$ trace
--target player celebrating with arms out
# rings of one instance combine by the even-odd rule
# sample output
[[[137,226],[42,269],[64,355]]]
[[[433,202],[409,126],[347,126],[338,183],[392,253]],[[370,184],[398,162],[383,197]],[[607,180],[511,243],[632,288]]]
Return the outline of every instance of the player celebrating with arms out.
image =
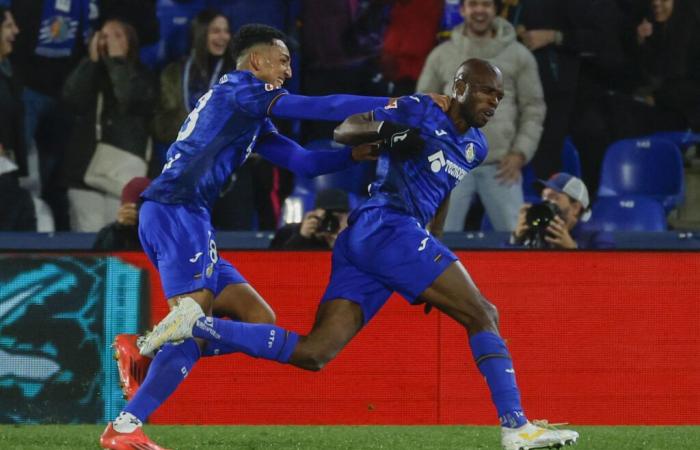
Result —
[[[386,105],[389,99],[342,95],[307,97],[289,94],[280,87],[291,76],[290,55],[282,33],[269,26],[254,24],[242,27],[234,38],[233,49],[238,70],[225,74],[218,84],[202,96],[181,127],[176,142],[171,145],[163,171],[141,196],[144,200],[139,213],[139,237],[145,251],[158,270],[169,305],[173,307],[184,298],[211,314],[224,315],[246,322],[274,323],[274,314],[268,305],[228,261],[219,258],[209,212],[231,174],[254,152],[305,177],[341,170],[359,160],[376,158],[376,150],[367,145],[338,151],[307,151],[293,141],[278,134],[268,116],[303,119],[342,120],[352,114]],[[108,425],[100,439],[101,447],[115,450],[135,448],[161,449],[142,432],[142,423],[177,387],[201,356],[223,355],[241,349],[189,339],[177,345],[164,345],[154,357],[142,386],[132,372],[145,366],[135,345],[135,336],[120,335],[115,342],[120,374],[127,396],[133,396],[116,420]]]
[[[376,180],[371,186],[369,199],[351,214],[348,228],[339,235],[333,250],[331,279],[319,306],[314,326],[308,335],[302,336],[270,325],[238,323],[205,317],[196,302],[185,300],[159,324],[141,349],[148,352],[166,340],[176,340],[194,336],[219,345],[237,347],[249,355],[275,360],[309,370],[319,370],[335,356],[375,315],[395,290],[413,304],[424,303],[440,310],[466,328],[473,357],[487,383],[501,423],[503,447],[508,450],[557,447],[574,443],[579,435],[574,431],[543,428],[528,421],[522,407],[510,354],[498,330],[498,310],[480,293],[457,256],[424,229],[433,218],[433,230],[440,229],[450,191],[467,173],[485,159],[487,151],[485,139],[479,129],[489,121],[503,96],[502,76],[499,69],[484,60],[470,59],[461,64],[456,72],[450,107],[445,114],[429,97],[421,95],[401,98],[393,105],[348,118],[336,131],[336,141],[351,145],[383,139],[395,148],[380,155]],[[278,350],[272,358],[265,355],[270,339]]]

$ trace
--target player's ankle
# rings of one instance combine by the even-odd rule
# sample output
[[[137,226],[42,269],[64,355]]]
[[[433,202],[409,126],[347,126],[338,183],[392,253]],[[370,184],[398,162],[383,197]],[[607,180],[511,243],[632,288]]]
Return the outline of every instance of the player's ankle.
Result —
[[[137,417],[130,413],[122,411],[113,422],[113,426],[114,430],[120,433],[130,433],[137,429],[137,428],[142,427],[143,423]]]

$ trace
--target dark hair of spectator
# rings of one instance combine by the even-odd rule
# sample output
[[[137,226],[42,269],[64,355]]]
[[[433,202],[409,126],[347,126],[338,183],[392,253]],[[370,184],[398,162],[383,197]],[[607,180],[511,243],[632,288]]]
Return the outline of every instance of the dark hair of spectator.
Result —
[[[503,0],[493,0],[493,2],[497,11],[500,11],[501,7],[503,3]],[[461,5],[462,7],[466,0],[460,0],[459,4]],[[511,3],[516,3],[517,5],[517,2],[512,2],[511,0]]]
[[[134,64],[138,64],[140,60],[139,57],[139,44],[138,35],[134,27],[128,23],[119,19],[113,18],[114,19],[109,19],[104,22],[103,26],[109,22],[113,22],[117,24],[121,27],[125,34],[127,39],[128,48],[126,58],[130,63]]]
[[[261,24],[248,24],[241,27],[233,38],[233,43],[232,48],[234,60],[237,60],[243,52],[256,45],[261,44],[268,44],[272,45],[274,40],[278,39],[286,43],[286,35],[280,31],[273,27]]]
[[[190,33],[191,41],[191,51],[194,58],[195,65],[205,76],[207,72],[209,60],[208,43],[209,26],[216,18],[221,17],[228,21],[227,17],[220,11],[212,8],[208,8],[197,14],[191,23]],[[231,51],[231,44],[229,43],[228,49],[223,55],[222,71],[226,72],[234,68],[234,64],[233,55]]]
[[[0,25],[2,25],[6,19],[5,13],[9,11],[9,8],[6,7],[2,5],[0,5]]]

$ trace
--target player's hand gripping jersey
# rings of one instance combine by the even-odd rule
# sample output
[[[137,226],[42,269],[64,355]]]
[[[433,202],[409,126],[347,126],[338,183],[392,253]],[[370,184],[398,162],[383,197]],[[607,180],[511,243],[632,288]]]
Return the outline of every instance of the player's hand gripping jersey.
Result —
[[[467,133],[460,135],[449,118],[431,98],[425,95],[416,95],[401,98],[391,105],[373,110],[373,121],[387,121],[418,129],[425,143],[423,151],[415,156],[407,159],[391,152],[384,152],[380,155],[377,167],[377,179],[370,187],[370,198],[357,211],[380,206],[387,206],[407,213],[415,217],[424,226],[433,218],[439,206],[452,190],[467,173],[485,160],[487,153],[487,145],[484,135],[477,128],[470,128]]]

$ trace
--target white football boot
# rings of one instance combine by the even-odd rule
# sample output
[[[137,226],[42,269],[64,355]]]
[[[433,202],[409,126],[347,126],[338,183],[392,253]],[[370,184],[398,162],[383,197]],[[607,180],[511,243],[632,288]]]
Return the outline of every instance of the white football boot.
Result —
[[[573,445],[580,435],[575,431],[563,429],[556,429],[550,426],[544,421],[533,421],[534,423],[528,422],[524,425],[518,428],[501,427],[502,441],[502,445],[505,450],[524,450],[539,449],[560,448],[569,445]]]
[[[147,355],[151,354],[167,342],[178,341],[192,337],[192,329],[196,321],[204,316],[202,309],[196,301],[190,297],[185,297],[180,299],[177,305],[170,311],[168,315],[155,326],[152,332],[148,334],[141,344],[139,350],[141,355]]]

